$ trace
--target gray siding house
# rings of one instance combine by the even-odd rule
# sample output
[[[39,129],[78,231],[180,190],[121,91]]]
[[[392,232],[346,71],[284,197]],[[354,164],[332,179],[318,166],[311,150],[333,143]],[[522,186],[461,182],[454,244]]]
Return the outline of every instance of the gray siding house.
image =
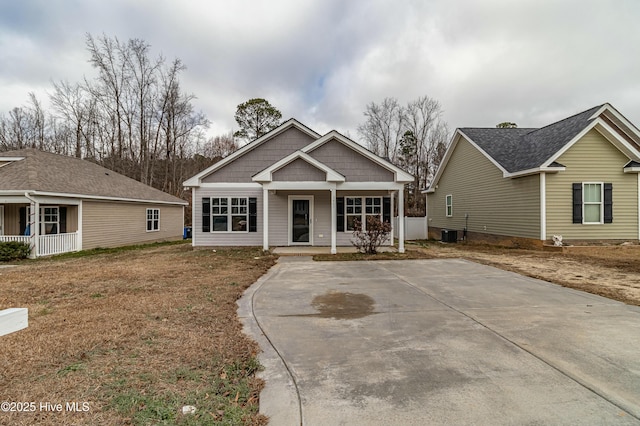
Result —
[[[30,244],[33,257],[50,255],[100,247],[111,247],[160,241],[180,239],[183,234],[185,201],[88,161],[31,149],[0,152],[0,242],[17,241]]]
[[[262,246],[266,251],[271,246],[328,246],[333,254],[338,246],[350,246],[355,218],[365,222],[368,214],[390,223],[395,207],[403,217],[403,193],[405,184],[414,180],[412,176],[335,131],[320,135],[294,119],[290,119],[269,133],[246,145],[231,155],[184,182],[184,186],[192,189],[193,223],[192,246]],[[404,236],[403,221],[399,221],[398,229],[393,229],[389,244],[393,244],[393,237],[398,238],[399,252],[404,252]]]
[[[539,245],[560,234],[565,241],[626,240],[640,240],[640,130],[609,104],[603,104],[541,128],[458,128],[432,183],[427,190],[428,223],[430,236],[438,238],[442,229],[457,230],[460,237],[466,228],[469,238],[507,241],[522,238]]]

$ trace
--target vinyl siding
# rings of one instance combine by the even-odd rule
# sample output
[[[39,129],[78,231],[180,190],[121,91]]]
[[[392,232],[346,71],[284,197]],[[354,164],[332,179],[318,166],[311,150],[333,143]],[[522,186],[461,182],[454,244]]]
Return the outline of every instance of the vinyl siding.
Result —
[[[244,154],[220,169],[203,178],[202,182],[227,182],[231,183],[244,182],[252,182],[251,177],[255,174],[265,169],[279,160],[313,142],[313,138],[299,130],[293,127],[276,136]]]
[[[313,196],[313,246],[331,246],[331,222],[330,191],[277,191],[277,193],[269,196],[269,242],[270,246],[285,246],[289,245],[289,225],[288,208],[289,196]]]
[[[370,181],[381,182],[393,182],[395,177],[394,173],[375,163],[361,154],[343,144],[337,140],[333,139],[312,151],[307,154],[326,165],[346,177],[346,181],[355,182],[366,182]]]
[[[337,197],[362,196],[379,196],[383,197],[389,195],[388,191],[337,191]],[[352,246],[353,231],[344,231],[342,232],[337,232],[337,246]],[[391,245],[391,240],[389,240],[384,245]],[[394,231],[394,234],[397,238],[397,231]],[[397,207],[397,198],[394,202]],[[392,227],[394,221],[392,219]],[[392,211],[392,217],[394,215]]]
[[[128,203],[84,201],[82,210],[83,220],[83,249],[89,249],[99,247],[112,247],[166,240],[173,240],[182,238],[183,228],[183,206],[160,205],[136,203]],[[146,208],[158,208],[160,212],[160,231],[146,232]]]
[[[274,181],[326,181],[326,173],[312,165],[301,159],[297,159],[273,173],[272,177]]]
[[[540,239],[540,213],[539,200],[540,176],[535,175],[512,179],[503,177],[502,172],[468,141],[461,138],[454,150],[448,164],[441,177],[435,192],[427,195],[428,217],[428,225],[434,227],[461,230],[465,228],[465,214],[468,214],[468,230],[472,232]],[[446,217],[445,197],[449,194],[453,196],[453,217]]]
[[[263,212],[262,199],[262,188],[243,188],[239,189],[227,188],[222,189],[214,188],[201,188],[195,188],[196,194],[195,204],[193,207],[195,214],[195,219],[192,230],[194,246],[262,246],[263,231],[262,210]],[[202,230],[202,199],[205,197],[255,197],[257,200],[257,232],[210,232],[204,233]]]
[[[566,171],[555,174],[548,174],[546,178],[547,184],[547,238],[551,239],[553,235],[562,235],[564,239],[638,239],[638,176],[634,173],[623,173],[623,167],[630,160],[596,130],[592,130],[563,154],[557,161],[566,167]],[[613,184],[613,223],[596,225],[572,224],[572,184],[582,182],[609,182]]]

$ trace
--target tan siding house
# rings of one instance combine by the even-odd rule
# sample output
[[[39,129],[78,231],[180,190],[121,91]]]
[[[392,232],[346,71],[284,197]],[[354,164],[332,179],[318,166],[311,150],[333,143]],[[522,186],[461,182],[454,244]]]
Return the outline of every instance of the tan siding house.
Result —
[[[337,246],[350,246],[355,218],[365,222],[367,216],[376,216],[385,221],[391,222],[394,204],[398,204],[399,215],[403,215],[403,204],[393,200],[402,200],[405,184],[414,180],[412,176],[335,131],[322,136],[292,118],[272,131],[242,148],[223,160],[186,181],[184,185],[193,189],[193,246],[261,245],[266,250],[273,246],[327,246],[335,254]],[[398,237],[398,250],[404,251],[403,220],[391,233]],[[387,244],[393,244],[393,236]]]
[[[28,149],[0,153],[0,241],[20,241],[30,244],[33,257],[101,247],[109,247],[177,239],[182,238],[184,221],[184,201],[88,161],[35,150]]]
[[[522,238],[538,244],[551,241],[554,236],[561,236],[564,242],[604,240],[638,240],[640,236],[640,131],[609,104],[604,104],[539,129],[504,128],[461,128],[457,130],[432,183],[426,191],[428,223],[430,236],[440,238],[442,230],[456,230],[459,238],[491,240],[508,238],[514,241]]]

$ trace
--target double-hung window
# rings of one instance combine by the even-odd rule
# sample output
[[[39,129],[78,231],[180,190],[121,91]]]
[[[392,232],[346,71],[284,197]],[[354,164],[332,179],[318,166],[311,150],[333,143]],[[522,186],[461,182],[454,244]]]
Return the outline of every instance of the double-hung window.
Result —
[[[215,197],[211,199],[211,215],[213,228],[213,232],[247,232],[249,219],[248,202],[248,198],[244,197]]]
[[[148,208],[146,210],[146,229],[148,232],[155,231],[159,231],[160,209]]]
[[[588,224],[598,224],[603,223],[602,219],[603,215],[603,187],[602,183],[583,183],[583,223]]]
[[[362,223],[362,197],[345,197],[345,205],[346,227],[346,231],[352,231],[355,229],[355,225],[356,219]]]
[[[52,234],[59,234],[59,207],[45,207],[47,206],[41,208],[41,213],[40,217],[41,223],[41,233],[45,235]]]
[[[452,195],[450,194],[445,196],[446,200],[445,198],[446,204],[446,217],[452,217],[453,215],[453,210]]]
[[[613,223],[613,183],[591,182],[577,182],[572,184],[573,198],[573,210],[572,212],[574,224],[589,224],[587,225]]]
[[[363,230],[366,230],[367,217],[377,217],[381,222],[383,219],[383,214],[382,197],[345,197],[345,209],[346,231],[354,231],[356,219],[362,224]]]

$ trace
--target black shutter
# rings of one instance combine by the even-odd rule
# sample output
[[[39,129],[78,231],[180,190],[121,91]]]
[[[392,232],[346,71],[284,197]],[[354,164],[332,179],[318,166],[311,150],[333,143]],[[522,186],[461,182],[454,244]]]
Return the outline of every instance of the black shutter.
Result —
[[[59,224],[60,228],[59,233],[66,233],[67,231],[67,207],[59,207]]]
[[[612,183],[604,183],[604,223],[613,223],[612,202]]]
[[[250,198],[249,199],[249,232],[257,232],[257,199],[254,197]]]
[[[337,232],[344,232],[344,197],[337,197],[336,200],[336,212],[337,228]]]
[[[202,201],[202,232],[210,232],[211,218],[210,212],[211,212],[210,206],[211,202],[210,198],[203,198]]]
[[[20,235],[25,235],[27,225],[26,208],[27,207],[20,207],[19,210],[19,216]]]
[[[573,195],[573,223],[582,223],[582,183],[572,183]]]
[[[391,197],[387,196],[386,196],[384,197],[383,198],[383,222],[390,223],[391,223]]]

